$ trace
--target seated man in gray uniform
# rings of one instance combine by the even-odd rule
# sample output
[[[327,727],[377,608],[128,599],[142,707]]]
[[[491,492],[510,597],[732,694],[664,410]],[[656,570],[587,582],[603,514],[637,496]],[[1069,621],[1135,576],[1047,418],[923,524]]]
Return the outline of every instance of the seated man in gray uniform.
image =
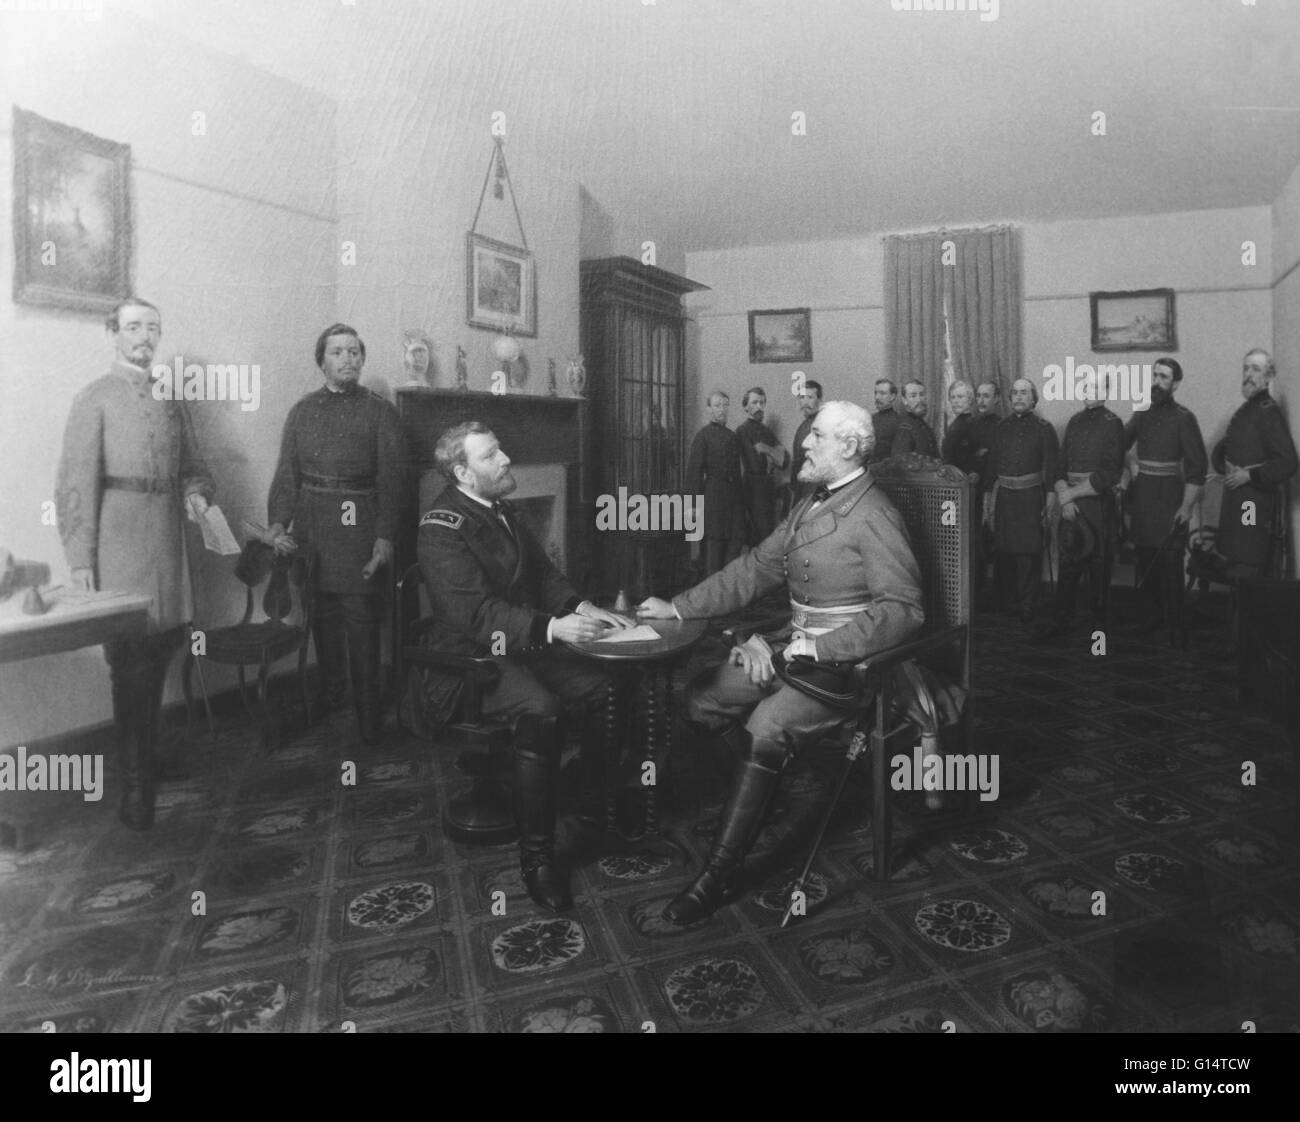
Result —
[[[769,537],[714,575],[669,602],[652,597],[638,607],[639,618],[703,618],[731,612],[784,585],[788,589],[793,613],[790,633],[770,646],[753,640],[687,689],[687,718],[713,732],[730,731],[738,721],[741,756],[715,844],[702,873],[662,913],[672,924],[685,925],[704,918],[725,902],[786,765],[796,750],[841,727],[855,714],[775,679],[774,661],[782,660],[783,680],[793,659],[802,656],[827,671],[846,671],[855,662],[911,639],[924,623],[920,575],[901,516],[864,467],[875,445],[868,412],[849,402],[829,402],[813,418],[799,481],[817,489],[802,499]]]

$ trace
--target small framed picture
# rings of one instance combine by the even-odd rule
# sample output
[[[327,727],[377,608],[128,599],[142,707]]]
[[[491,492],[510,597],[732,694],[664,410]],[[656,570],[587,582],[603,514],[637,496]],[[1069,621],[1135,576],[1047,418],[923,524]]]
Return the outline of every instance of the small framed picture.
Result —
[[[1175,317],[1175,295],[1173,290],[1164,288],[1123,292],[1090,292],[1091,318],[1091,349],[1095,352],[1146,350],[1173,351],[1177,349]]]
[[[811,312],[807,307],[798,309],[758,310],[748,312],[749,332],[749,363],[781,363],[808,362],[812,361]]]
[[[130,147],[13,107],[15,271],[14,302],[96,313],[110,311],[131,289]]]
[[[510,330],[514,335],[532,337],[537,336],[537,319],[535,263],[529,251],[470,232],[467,237],[467,321],[471,326],[501,331]]]

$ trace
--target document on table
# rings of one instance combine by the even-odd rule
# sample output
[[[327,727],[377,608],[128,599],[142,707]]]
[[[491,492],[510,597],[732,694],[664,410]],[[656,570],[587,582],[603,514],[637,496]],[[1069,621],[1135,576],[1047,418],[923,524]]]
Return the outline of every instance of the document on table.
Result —
[[[626,629],[612,631],[609,635],[591,641],[598,643],[642,642],[649,641],[658,641],[661,637],[650,625],[642,624]]]
[[[219,506],[210,505],[198,519],[205,548],[222,555],[238,555],[241,550]]]

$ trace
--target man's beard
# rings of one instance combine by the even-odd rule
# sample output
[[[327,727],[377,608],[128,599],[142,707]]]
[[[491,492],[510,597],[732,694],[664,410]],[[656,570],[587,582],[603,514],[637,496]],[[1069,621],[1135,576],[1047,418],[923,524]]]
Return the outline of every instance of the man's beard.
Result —
[[[1151,399],[1153,404],[1163,404],[1172,398],[1172,390],[1168,390],[1161,386],[1153,384],[1150,389]]]
[[[507,470],[503,476],[490,476],[483,474],[476,474],[476,484],[478,493],[484,498],[495,500],[511,493],[517,488],[517,483],[511,471]]]

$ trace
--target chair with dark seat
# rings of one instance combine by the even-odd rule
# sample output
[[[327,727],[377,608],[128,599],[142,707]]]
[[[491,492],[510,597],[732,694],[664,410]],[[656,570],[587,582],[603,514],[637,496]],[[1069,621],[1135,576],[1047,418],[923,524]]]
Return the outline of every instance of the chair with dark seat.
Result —
[[[311,703],[306,680],[306,658],[310,627],[311,564],[302,557],[278,557],[272,547],[254,538],[246,543],[233,572],[245,587],[245,607],[242,619],[235,625],[212,629],[195,629],[184,663],[182,680],[188,723],[192,727],[193,712],[192,671],[197,667],[211,735],[216,735],[200,658],[237,667],[240,697],[249,715],[260,722],[262,747],[270,751],[278,738],[278,724],[267,703],[269,669],[274,663],[296,652],[298,656],[297,674],[308,725],[312,719]],[[249,702],[245,667],[258,666],[257,709]],[[260,601],[265,619],[255,622],[253,618],[258,589],[264,582],[266,586]],[[202,632],[202,644],[192,641]]]
[[[396,644],[396,679],[399,692],[399,710],[419,714],[421,699],[410,694],[419,688],[412,672],[422,667],[461,679],[461,693],[453,718],[445,730],[458,741],[471,747],[457,758],[457,766],[474,780],[469,793],[449,801],[443,819],[443,831],[454,840],[471,844],[498,845],[516,840],[518,832],[512,807],[501,786],[500,777],[512,769],[512,727],[507,723],[482,717],[482,696],[498,681],[500,672],[493,658],[459,655],[431,650],[422,644],[422,636],[434,625],[419,563],[406,568],[397,586]],[[409,728],[417,728],[419,720],[406,722]]]
[[[956,468],[913,453],[872,463],[870,472],[897,508],[906,526],[921,575],[925,622],[919,637],[869,657],[856,667],[871,688],[871,700],[858,717],[836,792],[824,815],[802,873],[794,883],[783,925],[789,920],[796,894],[801,892],[856,760],[869,751],[872,760],[874,877],[885,882],[891,873],[890,762],[897,750],[911,751],[920,741],[924,757],[939,752],[939,738],[948,725],[954,739],[969,751],[972,725],[973,575],[969,560],[973,542],[973,486],[968,476]],[[752,631],[770,629],[766,625],[733,634],[739,643]]]

